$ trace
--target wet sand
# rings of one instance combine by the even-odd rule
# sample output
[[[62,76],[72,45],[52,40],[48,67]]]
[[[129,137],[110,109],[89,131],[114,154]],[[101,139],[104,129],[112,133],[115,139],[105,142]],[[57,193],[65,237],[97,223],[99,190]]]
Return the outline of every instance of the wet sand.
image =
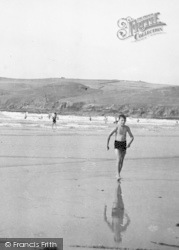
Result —
[[[64,238],[64,249],[89,249],[93,248],[120,249],[175,249],[179,244],[179,227],[175,226],[179,223],[179,168],[179,155],[178,151],[179,139],[179,129],[149,129],[138,126],[132,129],[135,137],[135,141],[127,153],[122,172],[122,179],[119,184],[115,178],[116,173],[115,158],[112,139],[110,143],[110,151],[106,151],[106,138],[111,129],[107,125],[105,129],[93,130],[82,130],[77,129],[65,130],[58,129],[54,132],[50,130],[34,129],[1,128],[0,137],[0,188],[1,192],[0,209],[0,237],[51,237]]]

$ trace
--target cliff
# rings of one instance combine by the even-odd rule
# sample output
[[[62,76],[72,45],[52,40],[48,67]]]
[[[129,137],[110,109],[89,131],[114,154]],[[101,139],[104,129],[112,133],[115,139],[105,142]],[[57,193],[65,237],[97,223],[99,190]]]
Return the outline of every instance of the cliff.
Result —
[[[62,114],[95,115],[109,114],[114,115],[122,112],[128,116],[139,117],[164,118],[168,118],[179,119],[179,86],[164,85],[158,84],[152,84],[140,81],[108,80],[94,80],[72,79],[59,78],[39,79],[18,79],[0,78],[0,109],[8,111],[22,111],[46,113],[55,111]]]

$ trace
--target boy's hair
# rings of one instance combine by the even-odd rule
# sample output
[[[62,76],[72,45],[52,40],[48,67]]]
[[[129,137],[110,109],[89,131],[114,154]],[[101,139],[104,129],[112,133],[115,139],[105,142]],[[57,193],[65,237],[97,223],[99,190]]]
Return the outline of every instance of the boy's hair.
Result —
[[[122,118],[126,121],[126,116],[124,114],[120,114],[119,117],[119,121],[121,117]]]

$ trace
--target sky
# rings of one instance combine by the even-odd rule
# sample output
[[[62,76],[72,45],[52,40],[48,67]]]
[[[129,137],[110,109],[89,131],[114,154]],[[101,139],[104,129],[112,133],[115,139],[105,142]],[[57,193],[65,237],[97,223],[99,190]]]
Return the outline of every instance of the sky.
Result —
[[[179,34],[178,30],[179,20],[179,13],[178,15],[179,4],[179,0],[0,0],[0,8],[1,12],[0,19],[0,77],[23,78],[42,78],[59,77],[89,79],[100,79],[139,80],[153,83],[172,84],[179,85]],[[136,19],[156,12],[160,13],[159,17],[160,21],[167,24],[163,28],[164,32],[153,36],[149,36],[141,41],[135,41],[134,36],[121,41],[117,36],[119,28],[117,24],[119,19],[129,17]]]

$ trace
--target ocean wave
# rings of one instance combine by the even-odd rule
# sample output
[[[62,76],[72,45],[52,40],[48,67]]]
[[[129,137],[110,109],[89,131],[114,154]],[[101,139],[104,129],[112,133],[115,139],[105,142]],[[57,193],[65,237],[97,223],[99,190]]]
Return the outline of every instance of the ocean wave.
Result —
[[[46,129],[51,128],[52,122],[51,118],[50,120],[47,114],[27,114],[27,118],[25,120],[25,113],[17,112],[10,112],[2,111],[0,114],[0,127],[27,127],[42,128]],[[62,115],[58,115],[57,124],[58,128],[63,128],[64,129],[68,128],[73,129],[79,129],[81,128],[86,129],[90,129],[96,128],[105,129],[111,126],[112,127],[116,126],[114,122],[115,118],[112,116],[108,116],[106,121],[104,116],[97,116],[91,117],[91,121],[89,116],[80,116]],[[153,119],[146,119],[142,118],[138,119],[129,117],[127,120],[127,124],[134,126],[139,127],[150,130],[155,130],[159,128],[170,128],[175,126],[179,128],[179,124],[175,120]]]

